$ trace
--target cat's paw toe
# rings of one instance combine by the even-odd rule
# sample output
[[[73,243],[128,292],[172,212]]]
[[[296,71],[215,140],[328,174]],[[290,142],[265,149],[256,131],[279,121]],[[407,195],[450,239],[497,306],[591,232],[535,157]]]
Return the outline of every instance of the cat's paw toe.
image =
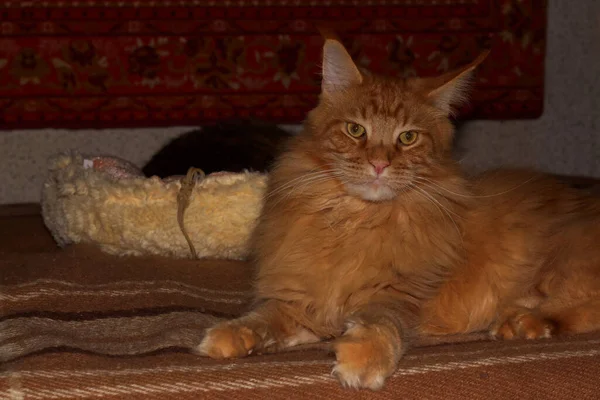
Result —
[[[493,326],[490,333],[493,338],[506,340],[515,339],[534,339],[551,338],[555,330],[554,324],[550,321],[536,314],[528,312],[515,314]]]
[[[208,329],[202,341],[193,351],[198,354],[216,359],[233,358],[244,357],[252,353],[258,341],[257,335],[250,328],[226,323]]]
[[[379,337],[373,332],[369,332],[363,327],[358,328],[368,334],[352,335],[347,335],[338,340],[334,346],[337,360],[332,372],[344,387],[357,389],[364,388],[375,390],[381,389],[384,385],[386,378],[392,374],[396,368],[396,360],[393,347],[386,343],[386,339]]]
[[[342,386],[346,388],[357,389],[364,388],[374,390],[378,390],[383,387],[386,377],[379,372],[369,371],[359,366],[343,362],[336,362],[336,364],[332,370],[332,374],[337,378]]]

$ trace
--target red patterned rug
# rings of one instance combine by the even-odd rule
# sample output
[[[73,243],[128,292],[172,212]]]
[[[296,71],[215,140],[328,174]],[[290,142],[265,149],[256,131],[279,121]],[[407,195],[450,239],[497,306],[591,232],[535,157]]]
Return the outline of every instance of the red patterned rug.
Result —
[[[299,122],[315,103],[319,89],[319,63],[322,40],[314,25],[326,23],[341,35],[356,61],[373,71],[399,75],[433,75],[470,61],[484,48],[492,47],[492,54],[481,67],[471,105],[463,110],[463,118],[535,118],[542,113],[546,19],[546,0],[149,0],[0,0],[0,129],[45,127],[96,128],[101,127],[191,125],[232,117],[252,117],[281,122]]]

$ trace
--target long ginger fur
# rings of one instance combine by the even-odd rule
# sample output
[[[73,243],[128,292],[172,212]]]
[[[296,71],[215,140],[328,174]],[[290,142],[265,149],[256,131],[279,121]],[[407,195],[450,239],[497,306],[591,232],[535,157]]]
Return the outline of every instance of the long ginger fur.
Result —
[[[414,334],[438,335],[487,330],[498,338],[542,338],[561,332],[572,333],[600,329],[600,226],[600,202],[543,175],[525,171],[494,171],[475,178],[465,176],[451,155],[454,130],[448,116],[464,98],[473,69],[486,58],[484,54],[465,67],[434,78],[392,79],[360,72],[339,41],[328,39],[324,47],[322,94],[318,106],[308,114],[302,133],[292,140],[271,173],[263,212],[253,237],[253,253],[256,266],[256,309],[242,318],[209,329],[197,352],[217,358],[239,357],[268,348],[278,349],[333,337],[337,362],[333,372],[344,386],[378,389],[392,373]]]

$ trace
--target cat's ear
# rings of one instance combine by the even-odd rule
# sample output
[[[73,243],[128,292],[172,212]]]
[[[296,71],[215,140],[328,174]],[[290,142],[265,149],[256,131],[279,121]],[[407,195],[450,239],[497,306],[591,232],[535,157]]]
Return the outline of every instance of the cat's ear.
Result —
[[[424,92],[427,98],[431,99],[435,106],[449,115],[453,114],[455,108],[461,105],[467,100],[473,73],[473,72],[488,56],[490,50],[486,50],[477,57],[474,61],[467,65],[458,69],[444,74],[440,76],[429,78],[418,78],[416,82],[416,86],[419,90]]]
[[[330,38],[326,38],[323,50],[322,89],[322,93],[331,93],[344,90],[351,86],[360,84],[363,78],[361,73],[340,41]]]

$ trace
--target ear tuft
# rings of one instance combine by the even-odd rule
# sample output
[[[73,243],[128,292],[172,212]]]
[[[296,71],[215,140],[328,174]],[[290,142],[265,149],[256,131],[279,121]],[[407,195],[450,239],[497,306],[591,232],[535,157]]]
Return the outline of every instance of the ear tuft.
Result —
[[[360,72],[344,47],[338,40],[332,39],[326,39],[323,50],[323,69],[322,92],[329,93],[344,90],[351,86],[360,84],[363,78]]]
[[[435,106],[449,115],[453,114],[455,108],[463,104],[468,98],[468,94],[472,81],[473,71],[488,57],[489,51],[488,49],[476,58],[473,62],[463,67],[437,77],[429,78],[419,78],[416,84],[418,89],[424,90],[427,97],[430,98]]]

